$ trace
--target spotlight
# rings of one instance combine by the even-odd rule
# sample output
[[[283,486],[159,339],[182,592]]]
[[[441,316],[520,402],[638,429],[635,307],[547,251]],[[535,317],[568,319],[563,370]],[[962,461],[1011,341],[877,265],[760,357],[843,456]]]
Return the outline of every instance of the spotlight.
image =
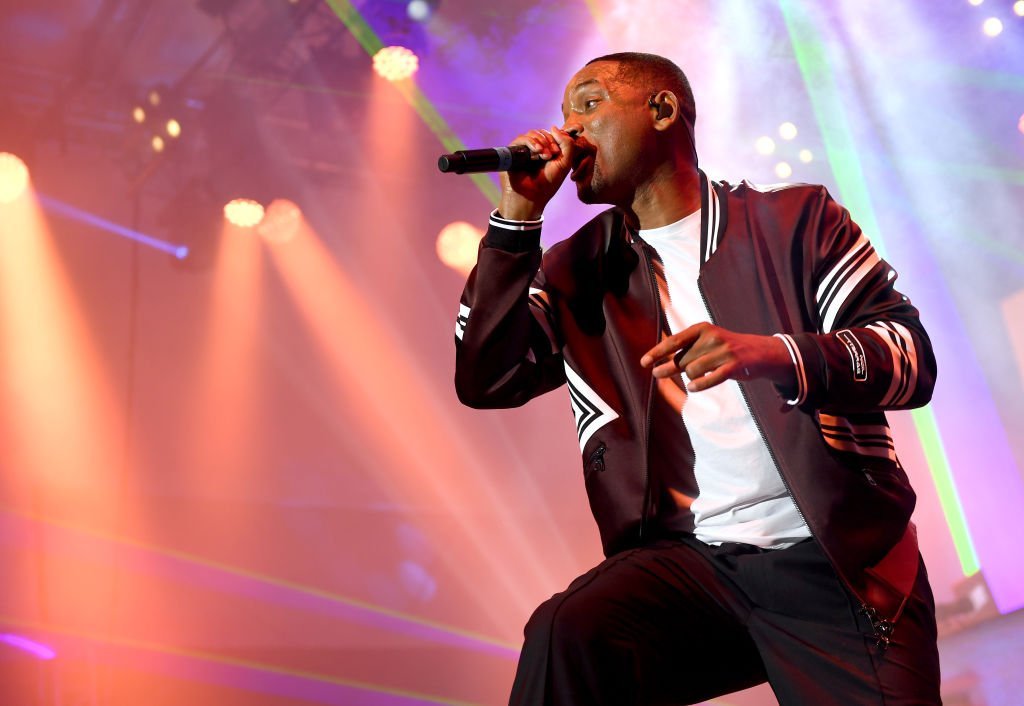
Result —
[[[1024,0],[1017,0],[1013,6],[1013,11],[1017,16],[1024,17]]]
[[[166,146],[165,142],[160,135],[154,135],[151,139],[150,143],[153,151],[159,153],[163,152]]]
[[[240,198],[235,198],[224,206],[224,215],[230,224],[243,228],[251,228],[260,223],[264,215],[264,207],[258,202],[252,199]]]
[[[806,164],[811,162],[813,159],[813,153],[808,149],[801,149],[798,154],[798,157],[801,162]]]
[[[775,169],[775,173],[779,178],[784,179],[788,178],[792,175],[793,171],[791,166],[786,162],[783,161],[776,164]]]
[[[782,139],[787,140],[792,140],[798,135],[797,127],[791,122],[784,122],[779,127],[779,134]]]
[[[476,262],[479,243],[484,233],[478,228],[469,223],[462,221],[458,221],[449,224],[440,231],[436,241],[436,251],[442,263],[465,276],[469,274]]]
[[[157,89],[151,89],[147,95],[147,99],[150,105],[154,107],[159,106],[162,100],[162,97],[160,93]]]
[[[302,210],[293,202],[286,199],[274,199],[269,205],[256,230],[260,236],[273,243],[283,243],[291,241],[297,235],[302,219]]]
[[[181,134],[181,125],[177,120],[172,118],[167,121],[165,127],[167,133],[170,137],[174,138],[178,138]]]
[[[769,155],[775,152],[776,146],[775,142],[771,137],[763,136],[756,141],[755,146],[758,153],[762,155]]]
[[[429,20],[436,11],[439,4],[439,0],[411,0],[407,5],[407,14],[409,18],[417,22],[425,22]]]
[[[968,0],[969,4],[973,6],[979,6],[985,1],[983,0]]]
[[[142,106],[136,106],[133,108],[132,115],[133,121],[138,124],[142,124],[146,118],[146,113]]]
[[[13,202],[24,193],[27,188],[29,180],[28,168],[20,158],[13,154],[5,152],[0,152],[0,204],[5,204]]]
[[[995,37],[1002,33],[1003,29],[1003,25],[1002,21],[994,17],[990,17],[983,22],[983,32],[990,37]]]
[[[404,47],[396,46],[389,46],[381,49],[374,55],[373,60],[374,70],[381,76],[390,81],[398,81],[410,78],[418,70],[418,57],[410,50]]]

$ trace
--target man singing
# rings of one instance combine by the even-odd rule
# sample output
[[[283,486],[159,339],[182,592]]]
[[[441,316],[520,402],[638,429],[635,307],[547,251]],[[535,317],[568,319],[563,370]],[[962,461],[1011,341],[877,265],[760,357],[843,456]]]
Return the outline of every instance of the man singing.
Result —
[[[884,412],[927,404],[934,384],[935,362],[916,308],[893,287],[896,274],[824,187],[716,183],[698,169],[694,137],[695,103],[685,74],[667,58],[623,52],[592,60],[572,78],[563,95],[564,126],[527,132],[512,143],[528,146],[541,165],[537,170],[509,173],[460,303],[455,386],[463,403],[480,408],[513,407],[566,383],[575,415],[586,486],[607,559],[540,606],[529,620],[510,703],[523,706],[690,704],[768,681],[783,706],[940,704],[934,604],[910,519],[916,498],[895,452]],[[581,201],[613,206],[543,254],[539,244],[544,208],[570,174]]]

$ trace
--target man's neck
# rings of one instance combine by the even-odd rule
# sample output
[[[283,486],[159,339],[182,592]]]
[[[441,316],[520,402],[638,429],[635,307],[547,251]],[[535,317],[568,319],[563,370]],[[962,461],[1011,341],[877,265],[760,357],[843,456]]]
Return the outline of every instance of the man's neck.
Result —
[[[666,164],[662,169],[636,191],[631,206],[626,209],[628,222],[633,227],[639,229],[652,229],[673,223],[698,210],[701,205],[700,185],[699,174],[695,166],[690,165],[678,170]]]

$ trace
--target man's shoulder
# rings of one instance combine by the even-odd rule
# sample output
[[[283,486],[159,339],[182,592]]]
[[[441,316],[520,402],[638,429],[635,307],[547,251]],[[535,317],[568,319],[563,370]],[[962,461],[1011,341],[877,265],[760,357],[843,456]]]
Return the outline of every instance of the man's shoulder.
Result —
[[[615,234],[620,232],[623,227],[623,212],[617,208],[609,208],[596,216],[586,223],[570,236],[554,244],[547,249],[544,256],[546,263],[563,263],[584,257],[591,258],[606,249],[610,238]]]

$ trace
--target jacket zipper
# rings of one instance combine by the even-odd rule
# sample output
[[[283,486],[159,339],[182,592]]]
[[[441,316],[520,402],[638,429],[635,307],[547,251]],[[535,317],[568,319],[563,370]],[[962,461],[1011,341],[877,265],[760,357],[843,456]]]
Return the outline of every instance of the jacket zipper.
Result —
[[[643,538],[650,508],[650,497],[651,493],[650,482],[649,456],[653,401],[655,390],[655,380],[652,374],[650,378],[646,416],[644,456],[644,494],[640,525],[639,538]],[[636,236],[640,249],[646,263],[656,308],[657,331],[654,346],[661,341],[662,333],[662,303],[653,264],[647,250],[646,244]]]

